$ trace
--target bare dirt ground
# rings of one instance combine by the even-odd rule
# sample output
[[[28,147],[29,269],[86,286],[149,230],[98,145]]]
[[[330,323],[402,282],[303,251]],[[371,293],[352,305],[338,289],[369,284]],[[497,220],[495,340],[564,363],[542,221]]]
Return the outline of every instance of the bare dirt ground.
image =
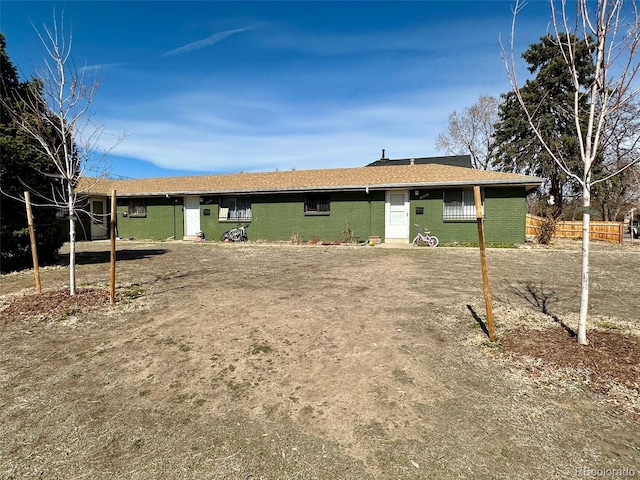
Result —
[[[590,347],[578,348],[570,334],[577,326],[579,303],[579,244],[568,242],[545,248],[497,249],[488,251],[498,342],[490,343],[483,332],[484,306],[478,251],[470,248],[404,248],[162,242],[118,242],[118,302],[108,306],[108,242],[80,243],[78,279],[81,290],[74,299],[59,291],[69,276],[65,265],[42,268],[43,295],[33,296],[33,271],[0,276],[0,476],[5,479],[148,478],[223,479],[559,479],[603,476],[640,477],[640,246],[593,245]]]

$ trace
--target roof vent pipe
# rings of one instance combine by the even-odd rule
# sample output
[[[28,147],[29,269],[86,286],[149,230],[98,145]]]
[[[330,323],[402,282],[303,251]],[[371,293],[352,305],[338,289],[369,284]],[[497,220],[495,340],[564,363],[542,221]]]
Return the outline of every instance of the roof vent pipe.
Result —
[[[381,160],[385,159],[385,149],[382,149],[382,151]]]
[[[415,160],[416,159],[412,158],[410,160],[410,164],[412,167],[415,163]]]

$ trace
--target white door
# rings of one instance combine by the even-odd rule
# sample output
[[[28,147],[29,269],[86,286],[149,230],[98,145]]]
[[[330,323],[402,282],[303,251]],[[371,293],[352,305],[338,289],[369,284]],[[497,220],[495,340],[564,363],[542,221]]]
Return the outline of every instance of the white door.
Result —
[[[409,240],[409,191],[386,191],[385,214],[385,242],[401,241],[405,242]]]
[[[200,196],[184,196],[185,231],[184,235],[188,237],[196,236],[196,234],[200,229]]]
[[[98,239],[104,239],[108,237],[108,223],[107,203],[105,198],[92,198],[90,203],[91,215],[91,239],[95,240]]]

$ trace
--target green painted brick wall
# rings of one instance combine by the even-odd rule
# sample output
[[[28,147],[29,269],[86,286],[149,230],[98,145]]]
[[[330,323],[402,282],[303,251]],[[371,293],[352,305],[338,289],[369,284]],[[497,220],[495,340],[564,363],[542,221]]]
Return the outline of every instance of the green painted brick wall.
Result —
[[[163,240],[174,236],[174,217],[175,219],[175,235],[177,239],[183,239],[184,226],[183,201],[181,197],[171,198],[162,197],[162,198],[146,198],[147,217],[132,217],[128,216],[129,199],[118,199],[117,204],[117,222],[118,236],[121,238],[135,238],[140,239]],[[126,212],[127,216],[122,215]]]
[[[338,192],[330,194],[331,204],[330,215],[304,215],[304,194],[281,194],[255,195],[251,196],[252,218],[247,234],[251,240],[287,241],[296,233],[304,242],[316,238],[323,241],[340,241],[347,227],[362,241],[371,235],[384,238],[385,191],[372,191],[368,194],[364,192]],[[183,198],[148,198],[146,202],[147,208],[147,218],[124,217],[122,212],[128,212],[128,199],[118,199],[118,235],[122,238],[140,238],[162,240],[174,236],[174,218],[176,239],[182,239],[184,230]],[[526,191],[519,188],[485,188],[485,234],[488,242],[522,243],[525,239]],[[415,236],[417,229],[414,224],[425,226],[444,243],[463,242],[477,242],[477,226],[475,221],[444,221],[442,217],[443,209],[443,189],[423,189],[410,191],[410,240]],[[204,197],[200,207],[201,228],[207,240],[218,240],[225,231],[236,226],[238,222],[222,222],[218,220],[219,196]],[[416,214],[416,207],[422,207],[423,215]]]
[[[485,237],[487,242],[500,243],[524,243],[525,239],[526,193],[524,188],[485,188],[484,193]],[[444,221],[443,216],[443,189],[422,190],[417,195],[415,190],[410,191],[411,212],[410,216],[411,226],[410,230],[412,239],[418,231],[415,223],[425,227],[443,243],[465,242],[478,243],[477,224],[476,220],[452,221]],[[423,207],[424,215],[416,215],[416,207]]]
[[[526,193],[523,188],[486,189],[485,206],[485,234],[487,242],[508,242],[520,244],[525,242],[526,213],[527,212]]]
[[[255,195],[251,197],[252,219],[247,232],[251,240],[289,240],[296,233],[304,242],[314,238],[324,241],[340,241],[343,237],[343,233],[348,227],[361,241],[372,235],[378,235],[382,237],[384,232],[384,192],[358,193],[330,193],[330,215],[304,215],[304,194],[289,194]],[[200,209],[201,213],[201,229],[207,239],[218,240],[225,231],[236,226],[238,222],[219,222],[218,217],[219,197],[205,197]],[[204,216],[204,209],[210,209],[210,215]]]

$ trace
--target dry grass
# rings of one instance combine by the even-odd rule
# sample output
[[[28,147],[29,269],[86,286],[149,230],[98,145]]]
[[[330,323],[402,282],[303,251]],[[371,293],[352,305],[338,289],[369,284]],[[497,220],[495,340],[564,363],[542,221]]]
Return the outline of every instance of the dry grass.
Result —
[[[500,343],[489,345],[468,305],[482,321],[483,306],[477,252],[471,249],[398,250],[379,248],[253,244],[241,245],[123,242],[118,270],[118,303],[114,308],[99,302],[108,272],[101,243],[83,244],[79,277],[97,297],[84,306],[53,303],[46,313],[29,312],[30,272],[0,277],[0,329],[0,477],[5,478],[135,478],[280,479],[430,478],[553,479],[577,478],[577,468],[636,468],[640,465],[640,431],[632,385],[616,381],[596,385],[590,365],[574,366],[533,354],[534,341],[527,355],[515,354],[514,347],[534,338],[546,340],[541,345],[560,345],[550,332],[563,331],[559,323],[575,328],[577,254],[572,247],[488,252]],[[593,257],[594,303],[591,322],[600,331],[638,335],[637,306],[619,302],[619,297],[639,298],[640,249],[599,247]],[[43,269],[44,286],[63,285],[68,271],[60,267]],[[50,299],[57,299],[56,287],[49,289]]]

